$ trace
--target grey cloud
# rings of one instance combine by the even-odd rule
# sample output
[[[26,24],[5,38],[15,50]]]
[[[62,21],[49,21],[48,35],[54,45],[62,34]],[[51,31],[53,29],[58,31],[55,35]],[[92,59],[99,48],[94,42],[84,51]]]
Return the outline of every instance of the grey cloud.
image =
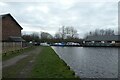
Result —
[[[25,2],[15,2],[5,3],[8,5],[4,6],[0,5],[1,8],[2,6],[2,9],[0,9],[0,13],[10,12],[19,23],[21,24],[25,32],[28,27],[31,31],[34,30],[42,30],[51,32],[51,34],[55,33],[58,29],[60,26],[64,25],[69,26],[73,26],[77,29],[80,34],[80,36],[82,36],[87,32],[94,29],[99,28],[111,28],[118,29],[116,28],[117,26],[117,3],[108,3],[104,2],[98,3],[90,2],[92,3],[86,2],[82,3],[73,1],[75,2],[71,3],[65,5],[64,3],[50,2],[44,2],[46,3],[40,2],[42,3],[36,2],[29,2],[31,3]],[[29,11],[28,9],[29,7]],[[46,9],[43,9],[44,8]]]

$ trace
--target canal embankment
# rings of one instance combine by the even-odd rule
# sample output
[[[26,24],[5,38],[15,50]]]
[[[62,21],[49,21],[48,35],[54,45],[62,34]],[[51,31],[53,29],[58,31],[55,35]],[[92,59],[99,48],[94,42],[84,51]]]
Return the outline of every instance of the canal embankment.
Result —
[[[68,66],[67,65],[63,60],[59,58],[59,57],[51,47],[45,46],[47,47],[42,47],[42,51],[41,54],[40,54],[37,56],[34,68],[32,71],[32,73],[31,77],[36,78],[77,78],[75,79],[79,78],[78,79],[80,78],[76,77],[74,71],[70,70],[70,67]]]

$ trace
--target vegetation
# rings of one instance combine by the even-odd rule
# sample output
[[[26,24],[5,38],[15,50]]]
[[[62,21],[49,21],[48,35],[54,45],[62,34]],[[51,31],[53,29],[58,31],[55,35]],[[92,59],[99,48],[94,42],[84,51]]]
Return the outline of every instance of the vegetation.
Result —
[[[53,37],[50,33],[46,32],[42,32],[40,33],[34,32],[30,34],[26,34],[24,31],[24,35],[23,33],[22,38],[27,42],[31,42],[29,41],[36,42],[47,42],[51,43],[58,42],[63,42],[67,40],[67,41],[71,41],[72,38],[72,41],[75,41],[79,39],[78,36],[77,29],[73,28],[75,27],[69,26],[64,26],[60,28],[59,29],[55,34]]]
[[[55,38],[62,39],[60,38],[65,39],[71,39],[78,38],[78,34],[76,29],[75,28],[71,26],[67,26],[67,27],[64,26],[58,29],[60,30],[55,34]]]
[[[41,32],[41,36],[40,34],[41,37],[39,38],[44,39],[52,39],[54,37],[52,35],[46,32]]]
[[[87,34],[86,32],[85,38],[89,37],[90,36],[101,36],[108,35],[106,36],[115,35],[114,30],[110,29],[96,29],[96,30],[88,32]]]
[[[26,42],[35,41],[39,41],[39,34],[36,32],[34,32],[30,34],[26,34],[26,33],[22,35],[22,37]]]
[[[38,42],[46,42],[50,43],[59,42],[66,42],[67,40],[67,42],[71,41],[71,38],[73,42],[75,42],[79,40],[79,43],[83,42],[81,41],[83,40],[79,38],[79,35],[77,29],[76,29],[72,26],[63,26],[59,28],[57,32],[56,32],[54,36],[53,37],[50,33],[46,32],[41,32],[40,34],[36,32],[34,32],[28,35],[29,34],[26,34],[22,35],[23,39],[27,41],[28,42],[32,41],[35,42],[33,41]],[[90,36],[101,36],[108,35],[106,36],[115,35],[115,31],[112,29],[96,29],[93,31],[91,31],[85,34],[84,39]]]
[[[52,47],[42,47],[42,51],[38,56],[36,59],[36,62],[33,70],[32,71],[32,77],[35,78],[75,78],[75,74],[74,76],[75,73],[73,71],[69,70],[70,68],[63,62],[64,61],[60,59],[56,54],[53,49],[50,48]]]

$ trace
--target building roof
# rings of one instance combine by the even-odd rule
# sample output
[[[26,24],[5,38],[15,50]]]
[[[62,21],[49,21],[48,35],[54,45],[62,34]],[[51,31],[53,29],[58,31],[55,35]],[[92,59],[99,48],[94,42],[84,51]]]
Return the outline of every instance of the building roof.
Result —
[[[112,35],[108,36],[107,35],[103,36],[90,36],[85,39],[85,41],[120,41],[120,35]]]
[[[22,29],[23,29],[18,23],[12,16],[9,12],[8,14],[6,14],[0,15],[1,17],[2,15],[2,19],[3,19],[8,16],[11,17],[14,22]]]
[[[10,41],[19,42],[26,41],[20,37],[17,37],[11,36],[9,37]]]

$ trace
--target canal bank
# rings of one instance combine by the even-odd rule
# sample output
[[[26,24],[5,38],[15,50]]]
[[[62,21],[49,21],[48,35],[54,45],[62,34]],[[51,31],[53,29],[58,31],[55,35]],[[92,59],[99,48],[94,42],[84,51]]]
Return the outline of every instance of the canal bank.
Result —
[[[26,58],[21,59],[15,63],[7,66],[8,67],[3,67],[3,72],[1,73],[3,73],[2,77],[3,75],[3,80],[7,78],[12,78],[13,80],[17,78],[33,78],[35,79],[44,78],[48,79],[46,78],[71,78],[76,80],[77,78],[78,80],[81,78],[76,77],[74,71],[70,70],[70,69],[63,60],[60,59],[55,52],[51,47],[47,47],[46,45],[46,47],[40,46],[41,47],[37,47],[33,50],[28,53],[29,52],[24,53],[24,55],[29,55],[25,57]],[[14,61],[13,58],[17,59],[15,57],[19,57],[21,55],[19,55],[14,57],[7,60],[10,61]]]
[[[31,77],[34,78],[73,78],[78,79],[80,78],[76,77],[74,71],[70,70],[69,66],[67,66],[67,65],[64,61],[59,58],[59,57],[51,47],[46,46],[45,48],[45,46],[43,47],[42,45],[41,49],[42,47],[42,52],[37,56],[34,68],[33,68]]]

